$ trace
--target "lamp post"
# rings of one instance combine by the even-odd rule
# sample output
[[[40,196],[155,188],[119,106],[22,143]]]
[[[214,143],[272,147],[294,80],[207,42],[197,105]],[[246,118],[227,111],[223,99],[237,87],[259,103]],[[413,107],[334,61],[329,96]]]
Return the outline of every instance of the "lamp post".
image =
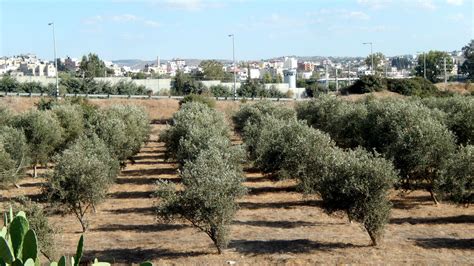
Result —
[[[47,23],[49,24],[47,25],[52,26],[53,35],[53,39],[54,55],[54,60],[56,71],[56,98],[59,99],[60,97],[59,90],[58,75],[58,71],[56,55],[56,49],[55,32],[55,27],[54,22]]]
[[[423,75],[426,80],[426,56],[425,52],[422,52],[418,51],[417,54],[420,55],[418,54],[423,54]]]
[[[373,74],[375,74],[374,65],[373,50],[373,43],[371,42],[365,42],[362,44],[366,45],[370,45],[370,49],[371,63],[371,69],[373,72]]]
[[[235,101],[237,96],[236,91],[236,71],[235,54],[235,39],[234,34],[230,34],[227,36],[232,38],[232,46],[233,62],[234,80],[233,88],[234,100]]]

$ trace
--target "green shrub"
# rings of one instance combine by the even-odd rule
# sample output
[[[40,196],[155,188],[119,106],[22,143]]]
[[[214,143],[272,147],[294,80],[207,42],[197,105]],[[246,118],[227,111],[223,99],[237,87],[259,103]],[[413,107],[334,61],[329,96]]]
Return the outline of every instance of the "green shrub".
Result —
[[[362,149],[344,151],[339,149],[328,150],[318,159],[319,163],[315,165],[307,165],[314,171],[312,175],[305,175],[301,185],[305,192],[310,193],[317,192],[321,197],[323,201],[323,206],[326,211],[330,213],[337,211],[345,211],[350,219],[361,223],[365,227],[374,245],[378,244],[383,233],[384,226],[388,221],[390,214],[391,204],[387,197],[389,191],[392,187],[397,175],[391,163],[383,158],[374,155]]]
[[[60,150],[64,150],[67,146],[73,142],[78,138],[84,133],[84,120],[82,110],[79,106],[75,105],[64,105],[53,106],[51,110],[56,116],[64,132],[63,137],[63,142],[59,149]]]
[[[188,94],[190,95],[186,95],[183,99],[179,101],[179,105],[181,106],[186,103],[191,102],[198,102],[202,103],[206,105],[210,108],[215,108],[216,103],[214,99],[203,95],[195,94]]]
[[[368,105],[367,127],[366,146],[369,149],[375,149],[383,154],[387,158],[392,160],[396,168],[400,170],[400,175],[401,179],[399,185],[406,189],[421,187],[425,187],[432,195],[433,199],[436,203],[436,199],[433,193],[433,185],[435,181],[439,176],[439,168],[450,154],[455,150],[455,137],[440,121],[440,116],[439,112],[433,111],[418,103],[405,101],[386,101],[384,102],[373,102]]]
[[[261,118],[262,117],[267,114],[272,116],[278,119],[289,119],[294,118],[296,114],[294,110],[290,108],[285,107],[269,101],[259,101],[258,103],[252,104],[244,104],[240,109],[233,117],[234,126],[236,131],[240,133],[244,133],[242,132],[247,123],[258,123]]]
[[[280,178],[287,178],[291,177],[296,178],[305,173],[306,165],[301,163],[307,156],[317,156],[321,150],[333,148],[334,145],[329,136],[317,130],[312,129],[303,122],[295,119],[286,120],[282,120],[266,115],[259,124],[250,124],[246,129],[248,133],[252,136],[247,138],[245,144],[250,153],[250,158],[254,161],[254,165],[264,173],[275,173]]]
[[[423,104],[433,109],[438,109],[447,113],[446,119],[443,119],[451,131],[456,135],[458,143],[464,145],[473,143],[474,139],[474,98],[467,96],[465,97],[459,96],[454,97],[436,98],[427,98],[422,100]]]
[[[242,184],[243,180],[243,176],[240,164],[242,160],[241,154],[238,150],[229,146],[226,148],[213,146],[201,150],[194,160],[186,162],[180,175],[184,189],[177,191],[175,185],[168,183],[158,183],[157,196],[161,199],[157,208],[159,218],[164,221],[170,221],[176,219],[183,219],[187,220],[200,230],[206,233],[212,240],[219,253],[226,247],[229,240],[229,233],[231,224],[238,207],[236,200],[245,194],[246,189]]]
[[[232,97],[233,94],[229,88],[225,86],[221,85],[214,85],[209,87],[209,90],[212,95],[216,97]]]
[[[375,92],[383,91],[387,88],[386,81],[386,80],[380,77],[373,75],[364,75],[366,76],[362,76],[351,85],[349,87],[345,88],[343,93],[360,94]]]
[[[387,79],[387,87],[389,91],[395,92],[403,95],[424,97],[431,96],[439,94],[439,90],[429,81],[421,77],[414,77],[416,78],[404,79]]]
[[[150,121],[146,112],[144,109],[136,106],[120,105],[115,105],[99,111],[100,112],[94,114],[93,109],[86,119],[92,121],[86,121],[93,124],[86,127],[92,127],[93,132],[99,136],[104,141],[114,157],[123,163],[130,158],[139,152],[141,147],[149,138],[150,126]]]
[[[88,224],[86,217],[87,212],[105,199],[109,187],[118,173],[118,162],[109,155],[106,145],[99,138],[80,138],[71,147],[67,149],[59,156],[57,156],[53,173],[47,177],[47,184],[45,191],[51,203],[55,203],[64,208],[66,212],[73,213],[77,218],[81,224],[83,232],[87,231]]]
[[[46,164],[54,154],[56,150],[63,141],[63,130],[59,123],[55,114],[50,111],[41,111],[33,110],[18,116],[14,124],[16,128],[23,129],[30,149],[30,152],[34,169],[34,175],[36,178],[36,166],[39,164]]]
[[[297,117],[302,120],[306,120],[309,125],[330,134],[331,138],[340,146],[346,148],[353,148],[364,145],[365,120],[367,116],[367,109],[364,103],[354,103],[343,101],[331,96],[323,95],[311,101],[299,103],[296,107]]]
[[[22,130],[9,127],[0,127],[0,185],[6,186],[17,182],[17,180],[23,176],[26,168],[29,164],[30,160],[29,153],[29,148],[24,134]]]
[[[441,177],[436,180],[435,185],[435,190],[442,198],[447,199],[460,204],[472,204],[474,201],[474,146],[470,145],[465,146],[461,146],[458,151],[454,153],[445,161],[441,170]]]
[[[175,159],[182,164],[187,160],[193,160],[201,150],[205,149],[214,142],[231,142],[228,138],[229,134],[229,129],[225,122],[224,117],[222,114],[201,103],[191,102],[192,103],[183,104],[181,108],[173,117],[173,125],[160,134],[160,140],[165,142],[166,152],[166,157]],[[224,136],[225,138],[220,138]]]
[[[2,126],[6,126],[11,125],[11,124],[13,120],[13,116],[12,112],[8,108],[1,106],[0,107],[0,127]]]
[[[20,85],[18,81],[14,78],[10,76],[6,75],[4,75],[0,81],[0,92],[17,92]]]

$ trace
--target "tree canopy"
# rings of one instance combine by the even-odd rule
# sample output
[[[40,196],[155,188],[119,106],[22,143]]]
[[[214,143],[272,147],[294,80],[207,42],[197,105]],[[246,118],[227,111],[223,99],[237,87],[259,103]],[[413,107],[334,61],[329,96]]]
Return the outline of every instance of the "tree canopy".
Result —
[[[451,57],[448,53],[440,51],[430,51],[426,54],[418,56],[417,66],[415,67],[416,75],[423,77],[424,75],[424,66],[426,62],[426,78],[432,82],[437,82],[441,80],[444,74],[444,61],[446,58],[446,70],[448,73],[452,71],[453,67],[453,63]]]

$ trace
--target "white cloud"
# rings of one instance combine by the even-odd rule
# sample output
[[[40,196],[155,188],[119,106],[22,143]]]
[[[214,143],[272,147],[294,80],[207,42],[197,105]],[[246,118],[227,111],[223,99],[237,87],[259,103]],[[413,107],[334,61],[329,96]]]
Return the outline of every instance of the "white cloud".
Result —
[[[134,15],[126,14],[122,14],[124,15],[116,15],[111,17],[112,20],[116,22],[123,22],[136,21],[138,18]]]
[[[425,9],[432,10],[436,9],[436,7],[432,0],[418,0],[413,2],[419,7]]]
[[[161,25],[160,23],[152,20],[145,20],[144,23],[145,25],[156,28],[160,27]]]
[[[99,25],[99,23],[107,22],[116,23],[140,23],[145,26],[152,27],[156,28],[162,26],[159,22],[130,14],[121,14],[123,15],[104,16],[100,16],[100,15],[87,18],[83,20],[83,24],[91,26],[95,26]]]
[[[462,6],[464,1],[462,0],[446,0],[447,4],[460,6],[461,4]]]
[[[372,9],[379,9],[387,7],[388,5],[392,3],[392,0],[357,0],[357,3],[364,6],[368,7]]]
[[[367,20],[371,17],[370,16],[363,12],[357,11],[352,11],[347,13],[347,17],[350,18],[361,20]]]

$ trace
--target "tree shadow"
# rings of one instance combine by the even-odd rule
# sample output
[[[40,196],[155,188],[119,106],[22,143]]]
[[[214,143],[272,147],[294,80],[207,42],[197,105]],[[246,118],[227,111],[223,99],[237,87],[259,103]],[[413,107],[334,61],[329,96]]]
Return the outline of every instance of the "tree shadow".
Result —
[[[297,207],[305,206],[318,207],[322,207],[322,200],[303,200],[301,201],[296,201],[274,202],[241,202],[239,203],[239,207],[243,209],[249,209],[251,210],[267,208],[286,209],[291,209]]]
[[[244,182],[251,183],[267,182],[272,181],[272,179],[266,176],[260,176],[256,177],[246,177]]]
[[[150,122],[150,124],[172,124],[173,120],[173,118],[167,118],[169,119],[162,118],[160,119],[152,119]]]
[[[402,199],[395,199],[391,200],[392,204],[393,204],[393,208],[400,209],[411,209],[416,208],[423,205],[433,205],[433,202],[430,196],[415,196],[411,197],[407,196],[405,197],[400,198]]]
[[[158,181],[165,181],[174,183],[178,183],[181,182],[181,178],[159,178],[155,177],[143,178],[132,178],[124,177],[120,177],[116,179],[116,184],[126,184],[143,185],[154,184]]]
[[[151,198],[153,194],[153,192],[147,191],[123,191],[119,192],[109,193],[108,196],[109,198],[120,199],[136,199],[147,198]]]
[[[230,248],[234,248],[237,252],[245,254],[264,254],[287,253],[305,253],[309,252],[313,250],[329,250],[346,248],[361,247],[367,247],[365,246],[359,246],[351,244],[345,243],[318,242],[306,239],[299,239],[295,240],[232,240],[229,245]]]
[[[165,160],[166,158],[164,153],[156,155],[157,154],[149,155],[137,155],[133,157],[134,162],[135,161],[144,160]]]
[[[192,251],[188,252],[178,252],[166,249],[160,249],[158,248],[154,249],[132,248],[114,248],[116,249],[96,250],[89,250],[85,251],[83,261],[92,261],[97,258],[101,261],[106,261],[112,264],[125,264],[130,265],[133,263],[140,263],[146,261],[150,261],[158,259],[175,259],[205,255],[208,253],[202,252],[196,252]]]
[[[460,216],[438,217],[412,217],[398,218],[394,218],[390,219],[390,223],[395,224],[401,224],[405,223],[414,224],[455,224],[470,223],[474,223],[474,216],[472,215],[458,215]]]
[[[145,169],[127,170],[123,170],[120,175],[127,176],[141,176],[160,175],[172,175],[177,174],[177,169],[175,168],[155,168],[151,169]]]
[[[277,228],[288,229],[301,227],[308,226],[313,226],[317,224],[313,222],[299,221],[247,221],[242,221],[236,220],[238,221],[233,221],[233,224],[238,225],[243,225],[261,227],[266,227]]]
[[[441,238],[419,238],[415,239],[410,240],[414,240],[416,245],[427,249],[438,249],[442,248],[455,249],[459,249],[474,250],[474,238],[468,239]]]
[[[47,184],[45,183],[47,182],[35,182],[33,183],[27,183],[19,184],[20,188],[29,188],[42,187]]]
[[[269,193],[273,193],[292,192],[296,192],[296,186],[282,187],[271,187],[267,186],[265,187],[249,188],[249,190],[248,194],[251,195],[259,195]]]
[[[100,227],[92,229],[92,231],[112,232],[115,231],[123,231],[146,232],[159,232],[164,231],[179,230],[181,229],[190,227],[189,225],[181,224],[153,224],[145,225],[141,224],[137,225],[119,224],[107,224],[109,225],[104,225]]]
[[[132,213],[143,214],[148,214],[150,215],[155,214],[155,207],[134,207],[132,208],[123,208],[119,209],[105,210],[108,212],[118,214],[128,214]]]
[[[160,149],[146,150],[142,150],[138,153],[141,154],[164,154],[164,153],[166,149],[162,148],[164,149]],[[139,156],[138,154],[137,156]]]

